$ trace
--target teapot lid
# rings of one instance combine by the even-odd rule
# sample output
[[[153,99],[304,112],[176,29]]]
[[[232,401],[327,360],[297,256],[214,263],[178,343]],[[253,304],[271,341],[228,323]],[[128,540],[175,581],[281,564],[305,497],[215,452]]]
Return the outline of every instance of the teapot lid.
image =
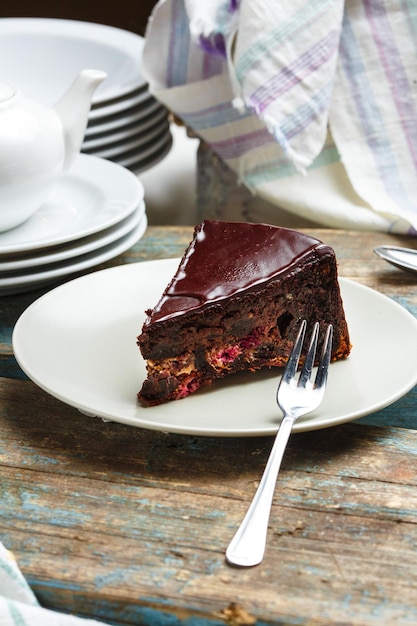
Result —
[[[5,83],[0,83],[0,104],[10,99],[16,94],[16,90],[11,86]]]

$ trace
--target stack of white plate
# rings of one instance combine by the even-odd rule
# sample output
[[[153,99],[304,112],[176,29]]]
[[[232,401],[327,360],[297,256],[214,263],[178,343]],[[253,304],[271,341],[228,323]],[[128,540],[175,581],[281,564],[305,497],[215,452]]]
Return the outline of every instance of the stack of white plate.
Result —
[[[56,103],[82,69],[92,68],[105,71],[109,76],[97,89],[94,94],[82,152],[107,159],[138,173],[147,169],[162,159],[172,147],[172,138],[166,109],[151,95],[141,71],[141,63],[144,41],[140,36],[125,30],[95,23],[67,20],[36,18],[0,18],[0,80],[14,85],[40,102],[51,105]]]
[[[101,158],[85,155],[79,155],[67,174],[60,179],[46,203],[24,224],[0,234],[0,295],[8,295],[27,291],[58,282],[111,259],[126,251],[142,237],[147,227],[147,219],[145,207],[143,186],[135,175],[127,169]]]

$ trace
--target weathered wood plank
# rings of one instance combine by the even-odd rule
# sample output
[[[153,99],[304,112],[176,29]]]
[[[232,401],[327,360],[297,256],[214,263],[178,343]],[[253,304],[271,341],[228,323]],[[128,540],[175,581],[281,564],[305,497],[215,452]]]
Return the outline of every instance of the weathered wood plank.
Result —
[[[104,617],[113,623],[163,624],[168,615],[184,622],[199,618],[202,625],[223,623],[219,617],[233,601],[257,618],[257,624],[410,624],[417,619],[417,491],[417,432],[349,424],[324,431],[298,434],[290,440],[272,510],[266,558],[260,569],[240,570],[226,566],[223,552],[239,521],[256,486],[271,445],[271,438],[222,439],[184,436],[153,432],[86,417],[40,391],[31,382],[1,381],[0,457],[1,487],[0,536],[15,552],[23,571],[43,603],[59,609]]]

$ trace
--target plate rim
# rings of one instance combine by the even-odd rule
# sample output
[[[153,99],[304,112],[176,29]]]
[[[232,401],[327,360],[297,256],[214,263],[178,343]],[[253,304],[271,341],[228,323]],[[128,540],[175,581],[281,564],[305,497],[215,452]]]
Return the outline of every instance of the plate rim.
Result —
[[[111,131],[107,131],[103,133],[98,133],[91,138],[86,137],[82,145],[82,149],[87,153],[108,145],[129,140],[132,137],[141,136],[139,135],[145,136],[158,130],[160,126],[164,127],[166,124],[170,124],[167,112],[162,108],[155,116],[151,116],[149,120],[146,123],[139,126],[139,131],[137,124],[128,124],[120,130]]]
[[[134,227],[138,225],[146,211],[146,206],[143,200],[132,213],[118,223],[98,233],[81,238],[67,244],[55,246],[51,248],[36,250],[34,257],[26,253],[21,259],[18,255],[11,255],[11,260],[1,259],[0,266],[0,281],[4,273],[19,272],[57,263],[91,253],[120,239],[132,231]]]
[[[133,108],[144,104],[148,101],[154,100],[152,94],[148,91],[141,91],[138,95],[132,96],[127,96],[122,100],[103,105],[99,107],[90,110],[88,117],[89,121],[96,121],[113,115],[122,114],[126,111],[128,111]]]
[[[165,147],[160,151],[153,156],[144,160],[142,159],[131,161],[126,165],[124,165],[137,175],[140,175],[147,172],[151,167],[155,167],[169,155],[172,149],[173,145],[173,139],[174,138],[170,137]],[[117,163],[118,161],[116,158],[115,160]]]
[[[133,154],[144,160],[152,156],[164,147],[171,135],[171,130],[168,122],[155,131],[142,142],[142,138],[138,139],[130,139],[123,142],[119,142],[115,145],[97,149],[91,153],[104,159],[115,160],[123,159],[126,154]]]
[[[107,102],[119,97],[127,95],[148,83],[142,73],[141,60],[144,44],[144,38],[136,33],[114,26],[81,20],[43,17],[5,17],[0,19],[0,33],[3,29],[3,25],[8,34],[14,34],[9,29],[19,27],[19,33],[47,36],[51,35],[58,36],[63,34],[74,35],[77,39],[81,37],[88,38],[90,42],[96,39],[108,45],[110,37],[113,44],[135,63],[138,71],[135,78],[131,77],[129,81],[106,89],[106,85],[102,84],[92,96],[92,104],[97,105],[103,105]]]
[[[84,135],[84,140],[87,140],[91,135],[102,134],[116,131],[131,125],[136,124],[140,127],[140,120],[144,119],[148,120],[153,115],[159,115],[161,111],[167,111],[159,101],[151,99],[149,105],[130,108],[123,112],[109,117],[104,117],[99,120],[89,120]]]
[[[123,207],[114,211],[113,215],[102,222],[97,222],[89,227],[77,230],[70,233],[47,237],[43,239],[31,240],[19,243],[1,244],[2,234],[0,232],[0,260],[10,254],[14,254],[34,251],[78,240],[84,237],[92,235],[117,224],[131,214],[144,199],[145,191],[142,182],[129,170],[117,163],[97,156],[80,153],[69,170],[57,183],[57,188],[66,178],[75,177],[83,184],[94,184],[101,193],[103,193],[103,181],[114,181],[116,176],[120,182],[123,178],[123,186],[131,188],[132,194]],[[104,197],[107,203],[121,200],[118,192],[113,199],[110,194]]]
[[[7,278],[0,278],[0,295],[3,289],[11,288],[14,286],[19,287],[23,285],[31,285],[36,286],[40,284],[45,284],[52,280],[58,280],[67,276],[78,273],[110,260],[115,257],[124,252],[136,243],[144,234],[147,228],[148,223],[146,213],[144,213],[136,224],[126,233],[110,243],[104,246],[89,252],[74,257],[74,263],[70,264],[65,262],[52,263],[43,267],[37,272],[34,271]],[[59,265],[59,267],[52,267],[55,265]]]
[[[147,421],[146,416],[142,419],[121,417],[112,413],[97,410],[51,388],[36,375],[26,363],[19,346],[19,335],[21,327],[33,307],[37,306],[46,298],[62,296],[62,289],[68,287],[68,282],[43,295],[26,309],[19,318],[13,330],[12,339],[13,350],[17,361],[29,378],[48,393],[85,414],[135,427],[158,431],[197,436],[235,437],[262,436],[274,435],[278,428],[278,421],[269,427],[238,429],[234,428],[216,429],[204,427],[198,424],[190,426],[172,425],[162,419],[157,422]],[[366,406],[363,410],[329,420],[314,419],[295,423],[293,432],[302,432],[335,426],[351,421],[380,410],[391,404],[409,392],[417,382],[417,368],[415,373],[393,393],[370,406]],[[417,319],[404,307],[384,294],[349,278],[339,277],[343,295],[345,285],[372,295],[399,312],[409,320],[415,328],[417,341]],[[102,270],[98,272],[116,273],[128,270],[134,272],[140,266],[143,271],[151,264],[168,265],[169,269],[178,264],[179,258],[171,258],[131,263]],[[90,274],[70,281],[74,289],[74,281],[94,280],[94,275]],[[353,350],[349,359],[355,358]],[[58,290],[61,290],[59,294],[51,295]],[[187,398],[179,402],[187,402]],[[140,312],[138,310],[138,324]],[[154,409],[142,409],[148,411]]]

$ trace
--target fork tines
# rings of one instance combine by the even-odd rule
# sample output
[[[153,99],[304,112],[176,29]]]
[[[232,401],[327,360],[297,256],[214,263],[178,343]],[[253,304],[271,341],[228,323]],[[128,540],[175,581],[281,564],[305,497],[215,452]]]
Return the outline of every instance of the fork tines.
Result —
[[[299,331],[282,377],[283,381],[289,383],[294,377],[298,368],[305,337],[307,325],[305,318],[301,323]],[[315,322],[311,336],[308,349],[304,359],[303,365],[299,379],[299,384],[304,387],[310,379],[316,360],[316,355],[320,326],[319,322]],[[323,342],[322,350],[318,366],[315,385],[320,387],[326,382],[329,363],[331,359],[333,331],[332,324],[328,324]]]

